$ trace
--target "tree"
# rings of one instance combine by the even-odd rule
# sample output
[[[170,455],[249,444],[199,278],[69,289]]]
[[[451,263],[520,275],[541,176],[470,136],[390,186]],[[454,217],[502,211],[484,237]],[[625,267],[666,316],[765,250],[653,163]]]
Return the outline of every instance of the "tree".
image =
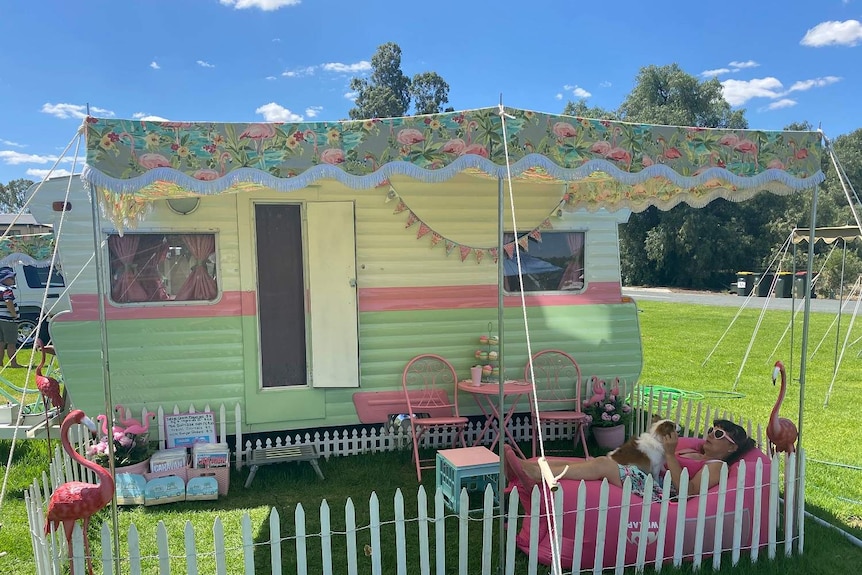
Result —
[[[414,106],[415,114],[432,114],[441,112],[444,104],[448,103],[448,99],[449,85],[435,72],[426,72],[414,75],[410,88]]]
[[[636,80],[636,85],[620,107],[620,119],[633,122],[669,125],[740,129],[748,128],[748,124],[743,109],[734,111],[723,97],[721,84],[716,78],[703,82],[681,70],[677,64],[659,67],[652,65],[641,69]]]
[[[619,114],[615,111],[611,111],[595,106],[591,107],[587,105],[586,100],[582,99],[577,102],[568,101],[563,111],[563,114],[583,118],[597,119],[620,120]]]
[[[378,47],[371,60],[372,72],[369,78],[352,78],[349,88],[357,93],[354,107],[348,112],[351,119],[383,118],[404,116],[408,114],[412,98],[416,115],[440,112],[442,106],[448,103],[449,85],[435,72],[425,72],[415,75],[412,80],[401,71],[401,49],[397,44],[390,42]]]
[[[624,282],[628,284],[659,284],[689,287],[727,288],[737,270],[765,270],[793,227],[807,227],[810,210],[810,196],[806,194],[779,196],[764,193],[747,202],[735,203],[718,200],[698,209],[682,204],[666,212],[653,207],[632,216],[620,229],[621,266]],[[744,110],[733,110],[723,97],[718,80],[700,81],[674,65],[641,68],[635,87],[619,108],[619,117],[627,122],[739,129],[748,128]],[[832,216],[842,212],[833,199],[828,196],[821,207]],[[811,130],[810,125],[798,124],[786,129]]]
[[[28,188],[33,185],[32,181],[25,179],[17,179],[11,181],[7,184],[0,183],[0,209],[4,213],[17,213],[21,211],[25,201],[25,194]]]

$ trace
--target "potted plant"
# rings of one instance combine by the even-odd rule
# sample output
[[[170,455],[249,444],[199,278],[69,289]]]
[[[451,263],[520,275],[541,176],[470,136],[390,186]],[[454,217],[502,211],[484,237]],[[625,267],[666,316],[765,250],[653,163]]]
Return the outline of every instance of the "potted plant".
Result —
[[[127,433],[125,429],[115,425],[112,431],[112,436],[114,456],[114,466],[117,473],[131,473],[142,474],[149,471],[148,462],[154,450],[148,438],[148,433]],[[109,468],[109,460],[108,439],[106,426],[103,422],[102,430],[103,435],[98,443],[89,446],[87,450],[88,457],[103,467]],[[103,415],[98,418],[104,422]]]
[[[593,390],[594,394],[586,403],[584,410],[590,419],[590,427],[599,447],[611,449],[621,446],[625,440],[625,429],[632,416],[632,407],[621,397],[617,381],[609,391],[604,382],[594,377]]]

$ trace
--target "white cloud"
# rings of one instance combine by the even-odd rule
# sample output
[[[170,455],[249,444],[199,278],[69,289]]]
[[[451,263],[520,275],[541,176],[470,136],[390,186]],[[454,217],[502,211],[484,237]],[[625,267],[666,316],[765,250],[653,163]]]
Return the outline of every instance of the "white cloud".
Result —
[[[58,156],[52,155],[48,155],[26,154],[14,151],[4,150],[0,152],[0,161],[7,165],[34,164],[44,164],[53,163],[58,160]],[[62,161],[68,163],[72,161],[73,157],[65,156]]]
[[[739,106],[751,99],[759,97],[776,98],[781,95],[782,83],[777,79],[773,77],[765,77],[767,78],[754,79],[747,81],[729,79],[722,82],[723,94],[726,101],[732,106]]]
[[[300,4],[301,0],[219,0],[222,5],[229,6],[234,6],[237,10],[253,8],[257,8],[263,11],[274,11],[286,6],[292,6]]]
[[[842,78],[834,76],[827,76],[818,78],[795,82],[788,90],[788,92],[801,91],[805,91],[817,87],[822,87],[839,82]]]
[[[309,67],[302,68],[295,70],[282,72],[282,76],[291,78],[300,77],[311,75],[315,72],[317,66],[307,66]]]
[[[603,88],[607,88],[612,87],[612,83],[609,81],[604,81],[600,82],[599,86]]]
[[[796,101],[788,98],[783,98],[771,103],[767,106],[766,110],[775,110],[784,108],[788,108],[796,105],[797,103]]]
[[[149,65],[149,67],[155,70],[159,70],[160,68],[159,64],[155,61],[152,61]]]
[[[862,39],[862,23],[857,20],[848,20],[843,22],[837,21],[829,21],[823,22],[808,30],[803,38],[799,43],[804,46],[819,47],[833,45],[856,46]]]
[[[352,91],[344,94],[344,98],[353,101],[360,95],[357,91]]]
[[[752,60],[746,61],[731,61],[728,65],[732,68],[734,72],[742,69],[758,67],[759,63]]]
[[[21,148],[25,147],[25,145],[10,141],[2,139],[0,139],[0,144],[12,147],[16,147]]]
[[[759,63],[752,60],[745,61],[732,61],[728,63],[727,67],[723,67],[714,69],[706,70],[700,73],[700,76],[709,78],[731,73],[735,73],[745,69],[759,67]]]
[[[201,60],[197,60],[196,63],[200,66],[206,68],[215,68],[215,65],[213,65],[205,61]]]
[[[303,122],[303,116],[294,113],[280,105],[273,102],[271,102],[256,109],[255,113],[263,115],[265,121],[270,122]]]
[[[339,63],[335,62],[322,64],[322,68],[326,71],[340,73],[354,73],[367,71],[371,69],[371,63],[363,60],[356,63],[350,64]]]
[[[267,76],[265,79],[269,81],[273,81],[278,79],[274,76]]]
[[[555,99],[560,100],[562,100],[563,96],[562,93],[558,93],[555,95]]]
[[[279,38],[274,38],[273,37],[272,42],[276,43],[280,43],[281,41],[281,39]]]
[[[309,118],[313,118],[319,115],[319,112],[323,110],[323,106],[311,106],[305,109],[305,115]]]
[[[56,169],[52,171],[45,169],[38,169],[32,168],[26,170],[26,175],[31,176],[37,179],[37,180],[41,180],[49,176],[54,177],[65,177],[73,174],[69,170],[61,169]]]
[[[64,103],[55,104],[45,103],[41,110],[44,113],[49,114],[61,119],[67,119],[72,118],[83,119],[87,117],[87,106]],[[114,112],[93,106],[89,108],[91,115],[103,117],[114,117]]]
[[[571,91],[573,95],[579,98],[584,99],[591,97],[592,95],[591,93],[577,85],[564,85],[563,88],[566,92]]]
[[[170,121],[167,119],[162,117],[141,112],[137,112],[132,115],[133,118],[141,121],[164,122]]]

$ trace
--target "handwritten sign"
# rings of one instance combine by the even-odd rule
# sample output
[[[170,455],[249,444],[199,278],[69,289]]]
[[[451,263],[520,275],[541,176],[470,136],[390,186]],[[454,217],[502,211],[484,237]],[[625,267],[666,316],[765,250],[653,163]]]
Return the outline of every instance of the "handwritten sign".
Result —
[[[178,447],[188,447],[198,443],[215,443],[216,439],[214,414],[210,412],[202,412],[200,413],[189,413],[168,415],[164,416],[166,445],[167,448]]]

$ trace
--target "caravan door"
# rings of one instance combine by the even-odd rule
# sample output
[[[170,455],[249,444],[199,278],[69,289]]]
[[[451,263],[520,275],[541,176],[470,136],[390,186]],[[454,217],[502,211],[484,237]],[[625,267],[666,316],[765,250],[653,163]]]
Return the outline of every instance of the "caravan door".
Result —
[[[256,248],[259,361],[259,380],[254,389],[247,388],[247,419],[249,423],[295,420],[325,419],[325,387],[357,387],[359,382],[355,254],[354,207],[352,202],[309,202],[305,204],[255,203],[254,212]]]

